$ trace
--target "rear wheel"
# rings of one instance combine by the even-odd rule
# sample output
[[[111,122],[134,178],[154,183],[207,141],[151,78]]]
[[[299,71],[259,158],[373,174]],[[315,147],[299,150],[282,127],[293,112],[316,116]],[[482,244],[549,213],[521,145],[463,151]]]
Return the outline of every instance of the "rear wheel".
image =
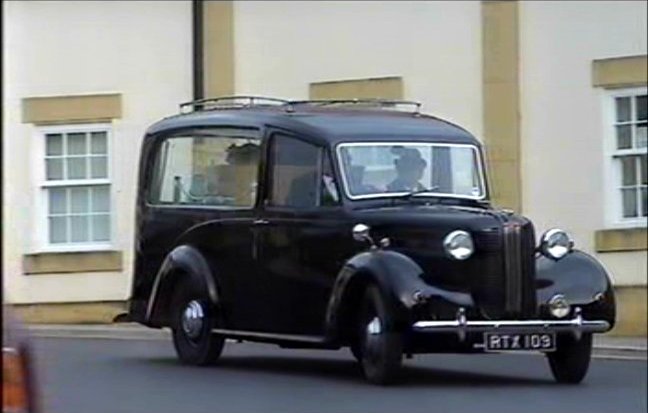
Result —
[[[376,286],[372,285],[366,289],[359,315],[357,330],[359,340],[356,350],[365,376],[368,381],[375,384],[390,384],[397,380],[401,369],[402,359],[402,333],[396,328],[393,318],[383,297]]]
[[[588,370],[590,362],[592,349],[592,334],[584,334],[578,341],[572,335],[557,336],[557,349],[555,352],[547,353],[549,363],[553,376],[558,383],[577,384],[583,380]]]
[[[184,280],[179,286],[174,296],[172,309],[173,313],[172,327],[173,341],[177,356],[184,363],[194,365],[204,365],[213,364],[218,359],[222,352],[224,344],[224,337],[213,334],[212,329],[220,326],[219,318],[205,291],[189,282]]]

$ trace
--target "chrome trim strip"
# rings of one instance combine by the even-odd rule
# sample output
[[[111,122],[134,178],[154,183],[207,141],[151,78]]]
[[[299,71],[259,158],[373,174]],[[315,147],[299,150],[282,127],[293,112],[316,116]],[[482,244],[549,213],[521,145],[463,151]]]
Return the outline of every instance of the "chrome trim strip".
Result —
[[[268,339],[310,343],[315,344],[322,344],[326,341],[324,337],[314,336],[307,336],[284,334],[267,333],[251,331],[232,330],[224,329],[212,329],[212,332],[218,334],[234,338],[253,338]]]
[[[583,320],[580,307],[576,307],[573,318],[569,320],[492,320],[484,321],[480,320],[470,321],[466,319],[465,311],[462,307],[458,312],[455,320],[431,321],[420,321],[416,322],[412,325],[412,329],[416,332],[432,333],[437,332],[445,332],[456,333],[462,342],[465,338],[466,333],[482,332],[569,332],[573,334],[576,339],[580,339],[582,333],[591,333],[604,332],[610,330],[610,325],[607,321],[601,320]]]

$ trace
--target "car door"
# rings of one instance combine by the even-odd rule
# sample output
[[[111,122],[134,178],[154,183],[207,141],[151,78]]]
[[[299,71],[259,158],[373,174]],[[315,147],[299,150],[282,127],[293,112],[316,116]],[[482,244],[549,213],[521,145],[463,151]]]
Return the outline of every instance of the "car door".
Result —
[[[282,132],[273,133],[268,141],[266,180],[266,189],[260,219],[264,224],[258,239],[260,255],[260,275],[266,288],[267,324],[266,331],[290,334],[323,335],[325,313],[333,283],[340,267],[343,253],[343,215],[338,188],[333,174],[330,154],[326,148],[294,135]]]
[[[211,127],[178,131],[160,137],[155,150],[153,170],[149,180],[150,190],[140,217],[139,256],[147,259],[138,260],[138,271],[147,271],[152,279],[157,272],[164,257],[179,245],[188,245],[197,249],[210,264],[223,306],[228,327],[239,329],[258,329],[259,314],[250,303],[257,301],[261,290],[257,283],[257,263],[253,255],[254,237],[251,229],[256,215],[258,178],[261,148],[260,130],[254,128],[232,127]]]

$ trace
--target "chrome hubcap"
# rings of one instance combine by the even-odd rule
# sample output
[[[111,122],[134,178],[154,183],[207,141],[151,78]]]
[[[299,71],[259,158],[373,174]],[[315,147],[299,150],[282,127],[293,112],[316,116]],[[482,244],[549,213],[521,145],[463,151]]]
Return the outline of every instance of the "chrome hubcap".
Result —
[[[379,358],[381,344],[380,344],[382,337],[382,327],[381,320],[377,317],[373,317],[367,324],[365,328],[365,335],[363,349],[363,357],[367,360],[373,362]]]
[[[382,328],[380,320],[378,317],[374,317],[367,325],[366,329],[368,335],[377,335],[381,333],[382,332]]]
[[[182,321],[182,327],[184,332],[189,338],[194,339],[200,336],[200,334],[203,328],[204,318],[204,312],[200,303],[195,300],[191,300],[188,304],[183,313],[181,323]]]

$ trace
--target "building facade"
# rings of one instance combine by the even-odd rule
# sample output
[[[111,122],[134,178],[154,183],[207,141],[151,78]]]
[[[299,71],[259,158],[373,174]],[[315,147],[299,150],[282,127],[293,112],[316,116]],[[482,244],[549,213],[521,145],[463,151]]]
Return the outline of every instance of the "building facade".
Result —
[[[238,94],[250,94],[299,99],[320,98],[382,97],[421,101],[424,110],[462,125],[487,144],[494,203],[521,212],[535,221],[538,233],[557,225],[572,233],[579,248],[596,255],[613,275],[619,298],[619,334],[646,334],[646,96],[647,26],[645,2],[519,2],[515,1],[459,2],[228,2],[13,2],[4,2],[3,177],[3,287],[7,301],[20,307],[26,318],[36,321],[110,321],[130,294],[137,160],[142,134],[149,123],[177,112],[177,104],[197,97]]]

